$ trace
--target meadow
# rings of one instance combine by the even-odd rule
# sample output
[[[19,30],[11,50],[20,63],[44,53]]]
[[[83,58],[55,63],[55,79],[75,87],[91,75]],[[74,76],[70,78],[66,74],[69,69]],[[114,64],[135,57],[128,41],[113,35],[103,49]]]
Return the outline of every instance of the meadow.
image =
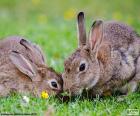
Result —
[[[115,20],[123,22],[131,26],[140,34],[140,14],[139,16],[140,6],[139,8],[140,0],[128,0],[124,1],[120,0],[107,0],[80,0],[76,1],[72,0],[71,1],[59,0],[50,0],[52,1],[44,0],[11,0],[0,0],[0,38],[2,39],[8,36],[15,35],[22,36],[37,44],[41,47],[44,52],[46,56],[47,64],[52,67],[59,72],[63,72],[63,61],[74,51],[77,46],[77,41],[76,18],[76,14],[80,11],[85,11],[86,17],[86,26],[88,32],[92,22],[96,19],[111,20]],[[0,115],[3,113],[36,113],[37,116],[40,115],[40,116],[45,115],[46,111],[49,114],[56,116],[97,116],[123,116],[127,115],[130,109],[138,109],[140,113],[140,93],[136,93],[128,95],[123,101],[118,101],[116,96],[102,98],[88,99],[82,99],[78,97],[66,103],[58,99],[53,97],[49,97],[48,99],[36,98],[32,96],[28,96],[30,100],[28,104],[24,104],[21,102],[23,95],[12,95],[8,97],[4,98],[0,98]]]

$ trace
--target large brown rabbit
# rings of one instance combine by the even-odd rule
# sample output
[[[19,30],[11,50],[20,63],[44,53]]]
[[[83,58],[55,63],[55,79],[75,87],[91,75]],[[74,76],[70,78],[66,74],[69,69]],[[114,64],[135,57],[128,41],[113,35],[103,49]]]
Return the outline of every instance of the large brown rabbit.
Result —
[[[48,67],[45,63],[45,59],[43,54],[40,48],[36,45],[22,38],[23,37],[12,36],[0,41],[0,96],[6,96],[10,94],[12,92],[23,93],[27,93],[32,94],[39,97],[42,91],[47,91],[49,95],[55,95],[61,92],[62,90],[62,79],[60,74],[56,73],[53,69]]]
[[[75,52],[68,58],[65,61],[64,66],[63,81],[64,82],[63,87],[64,91],[66,91],[71,95],[76,95],[80,94],[85,90],[89,91],[92,95],[97,95],[95,94],[104,95],[109,92],[110,93],[114,92],[116,90],[120,90],[122,93],[127,94],[128,92],[132,92],[136,91],[136,90],[140,81],[140,38],[136,32],[130,27],[121,23],[115,22],[104,22],[100,20],[95,21],[92,26],[87,40],[86,32],[84,24],[84,13],[80,12],[77,17],[78,25],[78,35],[79,45]]]

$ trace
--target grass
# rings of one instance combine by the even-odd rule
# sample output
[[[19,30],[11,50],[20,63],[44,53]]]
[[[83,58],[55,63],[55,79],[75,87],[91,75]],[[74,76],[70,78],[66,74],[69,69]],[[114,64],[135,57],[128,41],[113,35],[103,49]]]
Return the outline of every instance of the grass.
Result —
[[[83,116],[87,115],[86,116],[100,115],[105,116],[111,115],[109,116],[118,116],[122,115],[123,116],[127,115],[128,111],[128,109],[139,109],[140,107],[140,94],[136,93],[135,94],[127,96],[123,101],[117,101],[117,98],[115,97],[110,97],[104,98],[98,99],[100,98],[95,98],[94,100],[84,99],[74,98],[76,99],[68,102],[69,103],[64,103],[55,98],[51,97],[50,98],[46,100],[44,99],[36,98],[29,96],[30,100],[30,102],[26,105],[22,104],[22,96],[18,95],[14,95],[10,97],[0,99],[0,112],[3,113],[24,113],[35,113],[38,115],[43,115],[50,110],[51,112],[52,110],[52,115],[59,116],[76,116],[78,115]]]
[[[19,2],[19,0],[14,0],[11,2],[8,0],[1,0],[0,9],[0,37],[3,38],[12,35],[19,35],[24,37],[40,45],[46,56],[48,66],[49,65],[59,72],[63,72],[63,63],[64,59],[70,55],[74,50],[77,46],[77,37],[75,15],[75,13],[83,8],[87,15],[87,20],[86,22],[88,31],[93,18],[99,17],[104,19],[109,20],[113,19],[121,21],[128,24],[132,26],[136,29],[139,34],[140,32],[140,18],[139,14],[140,9],[139,4],[139,0],[134,1],[128,0],[127,3],[120,0],[114,1],[110,1],[110,3],[105,2],[105,0],[96,0],[93,2],[89,0],[85,1],[70,2],[66,3],[66,2],[60,0],[56,3],[52,0],[49,7],[45,1],[43,3],[39,3],[40,0],[32,0],[33,4],[31,4],[31,0],[28,4],[25,0]],[[47,111],[53,111],[52,115],[61,116],[65,115],[68,116],[76,116],[78,115],[83,116],[87,115],[91,116],[95,115],[112,116],[118,116],[122,115],[123,116],[127,115],[127,109],[139,109],[140,113],[140,93],[136,93],[128,96],[122,101],[117,101],[117,96],[110,97],[100,98],[102,99],[96,98],[92,100],[76,98],[68,103],[64,103],[56,98],[52,97],[46,100],[45,99],[35,98],[29,95],[30,101],[27,105],[22,103],[22,95],[13,95],[6,98],[0,98],[0,113],[37,113],[37,115],[43,115]],[[55,6],[55,9],[50,10],[53,6]],[[46,16],[45,12],[49,13]],[[59,5],[63,3],[63,5]]]

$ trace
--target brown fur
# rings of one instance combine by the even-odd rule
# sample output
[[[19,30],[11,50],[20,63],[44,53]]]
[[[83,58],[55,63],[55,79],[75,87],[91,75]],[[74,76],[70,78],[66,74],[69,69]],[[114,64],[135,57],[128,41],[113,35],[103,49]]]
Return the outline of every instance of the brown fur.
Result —
[[[125,86],[125,85],[131,83],[133,80],[133,84],[129,84],[131,85],[135,84],[137,86],[140,80],[138,74],[139,76],[139,61],[137,60],[140,54],[140,38],[132,28],[124,24],[117,22],[113,21],[109,22],[105,22],[98,20],[99,21],[95,21],[91,28],[90,33],[87,40],[87,43],[83,43],[83,46],[80,46],[69,58],[65,60],[65,67],[64,65],[65,70],[63,74],[64,90],[68,92],[72,95],[76,95],[81,93],[85,89],[89,91],[93,95],[100,94],[98,95],[102,95],[107,94],[109,90],[111,93],[119,89],[122,93],[121,87]],[[86,67],[84,71],[79,71],[79,67],[83,61]],[[126,95],[129,92],[125,90],[129,88],[127,86],[124,90]],[[80,35],[79,42],[82,37]],[[134,81],[137,77],[137,82],[136,80],[134,84]],[[134,86],[129,86],[134,89]],[[84,14],[79,13],[83,16]],[[78,29],[81,30],[85,30],[83,29]],[[133,90],[134,91],[137,89]]]
[[[16,51],[22,54],[24,54],[24,56],[28,57],[32,62],[37,63],[43,64],[45,63],[45,59],[44,54],[43,55],[41,48],[40,50],[39,46],[33,43],[31,43],[28,41],[27,41],[31,47],[33,49],[31,50],[27,49],[26,47],[21,44],[20,43],[20,42],[22,39],[26,41],[23,37],[15,36],[12,36],[5,38],[2,40],[1,39],[0,46],[0,51],[2,51],[0,54],[7,54],[8,51],[8,55],[11,51]],[[33,57],[35,53],[36,57]]]
[[[32,94],[36,96],[40,96],[42,91],[47,91],[49,95],[56,94],[57,94],[62,91],[62,84],[63,84],[62,80],[61,75],[56,72],[55,71],[55,70],[51,68],[46,65],[44,59],[45,59],[43,54],[41,50],[35,44],[31,43],[29,43],[29,47],[31,47],[31,51],[26,48],[22,45],[20,43],[21,39],[24,39],[21,37],[12,36],[14,37],[9,37],[5,39],[0,41],[0,84],[0,96],[6,96],[10,94],[11,92],[15,92],[27,94],[27,93]],[[35,81],[33,80],[27,75],[20,71],[16,65],[14,65],[9,56],[13,51],[17,51],[13,54],[21,55],[26,58],[26,60],[30,62],[35,68],[37,72],[36,71],[36,76],[31,78],[36,78],[40,81]],[[58,88],[53,88],[47,83],[53,79],[55,79],[58,85]]]

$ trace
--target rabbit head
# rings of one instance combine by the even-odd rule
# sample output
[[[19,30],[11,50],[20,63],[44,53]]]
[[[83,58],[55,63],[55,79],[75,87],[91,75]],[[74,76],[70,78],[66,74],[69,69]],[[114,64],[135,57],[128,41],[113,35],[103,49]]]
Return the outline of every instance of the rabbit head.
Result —
[[[20,73],[21,73],[26,76],[25,77],[26,79],[24,80],[28,79],[27,81],[29,82],[29,78],[30,80],[33,84],[37,90],[37,95],[41,93],[43,91],[47,91],[49,95],[54,95],[60,93],[62,90],[62,86],[63,82],[60,74],[56,73],[53,69],[41,64],[42,65],[37,65],[30,61],[30,60],[20,53],[15,51],[12,51],[9,56],[11,61],[15,66],[19,72]]]
[[[40,70],[40,73],[42,73],[41,77],[42,76],[44,78],[42,82],[41,89],[41,91],[45,91],[45,90],[51,95],[55,95],[61,93],[63,88],[62,85],[63,87],[63,82],[61,74],[56,73],[55,70],[49,67],[44,67],[44,68]],[[42,71],[43,72],[46,71],[46,73],[44,73],[43,75]]]
[[[87,40],[86,33],[86,32],[84,24],[84,13],[82,12],[80,12],[77,17],[78,27],[78,35],[79,45],[77,49],[69,58],[65,60],[64,65],[64,72],[62,76],[64,84],[63,85],[63,89],[71,95],[76,95],[81,94],[84,89],[88,90],[90,89],[98,83],[102,74],[101,71],[103,70],[103,66],[105,66],[106,65],[109,58],[110,52],[110,48],[107,44],[101,45],[103,36],[103,22],[99,20],[94,22],[91,28],[88,39]]]

